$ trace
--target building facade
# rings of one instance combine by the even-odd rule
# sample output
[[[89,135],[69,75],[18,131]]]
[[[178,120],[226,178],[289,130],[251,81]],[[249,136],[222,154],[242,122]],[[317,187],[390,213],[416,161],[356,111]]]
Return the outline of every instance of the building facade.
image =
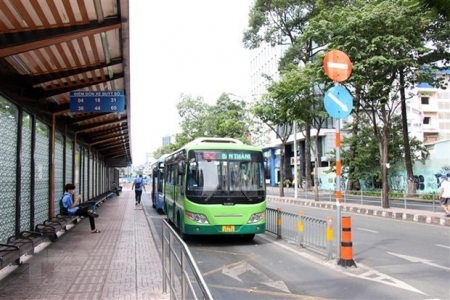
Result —
[[[410,91],[411,99],[407,99],[408,115],[408,128],[411,136],[415,137],[426,145],[432,150],[434,142],[450,140],[450,90],[438,88],[425,83],[421,83],[414,89]],[[450,76],[450,70],[442,71],[438,75],[448,84]]]
[[[163,135],[162,142],[162,146],[164,146],[168,145],[172,143],[175,143],[175,135],[165,135],[164,137]]]

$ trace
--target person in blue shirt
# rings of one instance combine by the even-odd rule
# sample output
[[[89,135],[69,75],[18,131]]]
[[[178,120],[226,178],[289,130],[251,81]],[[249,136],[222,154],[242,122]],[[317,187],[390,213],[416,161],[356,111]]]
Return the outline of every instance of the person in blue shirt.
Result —
[[[91,229],[91,233],[100,233],[100,230],[96,229],[94,217],[96,219],[99,215],[94,211],[90,207],[91,203],[83,203],[80,206],[81,195],[76,196],[75,202],[73,199],[75,192],[75,185],[71,183],[65,184],[65,191],[61,200],[61,213],[64,214],[81,216],[88,217],[89,219]]]
[[[135,205],[140,205],[141,199],[142,194],[143,190],[146,191],[144,179],[142,178],[142,174],[137,178],[135,179],[132,186],[132,191],[134,188],[135,192],[135,198],[136,202]]]

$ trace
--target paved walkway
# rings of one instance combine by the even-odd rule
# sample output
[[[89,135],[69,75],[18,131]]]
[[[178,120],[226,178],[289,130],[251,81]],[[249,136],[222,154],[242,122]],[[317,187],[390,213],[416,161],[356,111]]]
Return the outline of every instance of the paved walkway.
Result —
[[[25,262],[0,281],[0,299],[122,299],[169,299],[168,295],[162,295],[162,270],[160,257],[153,238],[151,224],[147,220],[144,210],[139,206],[135,206],[134,193],[128,190],[124,190],[121,195],[110,200],[105,201],[98,209],[100,217],[96,219],[96,225],[102,232],[98,234],[90,234],[89,220],[85,219],[62,235],[58,241],[51,243],[37,254],[33,255]],[[150,204],[149,193],[144,193],[143,201]]]
[[[98,209],[100,217],[96,219],[97,228],[103,232],[98,234],[91,234],[88,220],[84,219],[53,243],[49,242],[37,254],[28,257],[23,264],[15,269],[0,281],[0,299],[43,299],[48,300],[71,299],[117,299],[168,300],[170,296],[162,293],[162,272],[159,242],[155,243],[156,235],[152,222],[147,222],[147,217],[141,206],[135,206],[133,192],[125,188],[121,195],[105,202]],[[344,204],[342,210],[391,218],[450,226],[450,218],[442,217],[442,213],[397,209],[383,209],[378,207]],[[274,203],[278,202],[325,208],[335,208],[334,203],[318,202],[303,199],[283,198],[268,195],[268,200]],[[143,193],[143,201],[148,208],[151,202],[149,193]]]

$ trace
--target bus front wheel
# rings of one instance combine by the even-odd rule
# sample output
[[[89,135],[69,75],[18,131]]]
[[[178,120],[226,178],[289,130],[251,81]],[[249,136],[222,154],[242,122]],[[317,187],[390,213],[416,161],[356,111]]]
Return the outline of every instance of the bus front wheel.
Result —
[[[244,234],[246,235],[242,235],[242,240],[246,242],[249,242],[253,240],[255,236],[255,234]]]
[[[178,223],[179,235],[182,240],[186,242],[189,240],[190,236],[190,235],[183,232],[182,229],[180,222],[179,220]]]

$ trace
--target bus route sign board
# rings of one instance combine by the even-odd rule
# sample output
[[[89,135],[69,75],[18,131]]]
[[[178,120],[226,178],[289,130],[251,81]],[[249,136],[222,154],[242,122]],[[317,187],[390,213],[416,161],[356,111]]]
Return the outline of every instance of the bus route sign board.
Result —
[[[76,113],[99,112],[97,113],[114,112],[123,112],[125,108],[125,99],[124,91],[70,91],[70,111]]]

